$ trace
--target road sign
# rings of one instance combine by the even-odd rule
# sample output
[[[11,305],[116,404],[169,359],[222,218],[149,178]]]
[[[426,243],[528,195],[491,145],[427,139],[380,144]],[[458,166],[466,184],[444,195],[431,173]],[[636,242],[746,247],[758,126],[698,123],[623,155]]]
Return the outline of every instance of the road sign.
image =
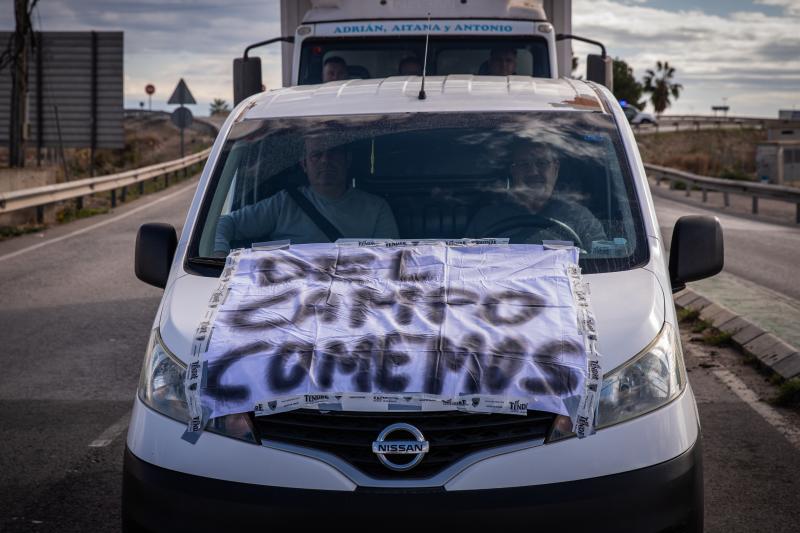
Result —
[[[168,101],[168,104],[176,104],[180,105],[197,104],[184,80],[181,78]]]
[[[146,93],[149,95],[151,95],[155,93],[155,86],[152,84],[147,84],[145,88]]]
[[[193,116],[191,112],[188,108],[180,107],[175,109],[171,115],[171,120],[174,125],[179,128],[183,129],[188,127],[192,124],[193,120]]]

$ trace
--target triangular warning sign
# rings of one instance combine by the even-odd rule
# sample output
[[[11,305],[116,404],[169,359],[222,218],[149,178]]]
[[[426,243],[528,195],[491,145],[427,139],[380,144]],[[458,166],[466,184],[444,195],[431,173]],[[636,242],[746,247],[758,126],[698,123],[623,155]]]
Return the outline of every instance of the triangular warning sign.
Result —
[[[182,77],[168,100],[168,104],[186,105],[187,104],[196,104],[196,102]]]

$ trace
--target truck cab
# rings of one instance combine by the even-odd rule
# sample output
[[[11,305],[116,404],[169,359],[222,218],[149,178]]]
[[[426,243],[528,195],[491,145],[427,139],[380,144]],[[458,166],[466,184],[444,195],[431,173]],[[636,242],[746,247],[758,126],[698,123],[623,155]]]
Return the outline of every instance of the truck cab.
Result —
[[[282,42],[283,86],[304,85],[355,79],[374,79],[425,74],[435,76],[462,75],[525,76],[552,80],[569,75],[564,66],[573,64],[570,40],[580,40],[599,46],[603,54],[587,56],[587,79],[612,88],[611,62],[602,43],[570,34],[571,9],[550,0],[489,0],[479,2],[460,0],[444,0],[433,2],[418,0],[302,0],[295,2],[282,1],[282,36],[249,45],[241,58],[234,59],[234,105],[263,89],[260,58],[248,55],[253,48]],[[548,20],[547,5],[553,16]]]
[[[425,57],[426,36],[430,36],[426,69],[428,75],[470,74],[477,75],[519,75],[547,78],[558,78],[554,27],[548,22],[540,1],[520,0],[474,3],[456,1],[434,2],[366,2],[314,0],[294,35],[292,85],[312,84],[334,80],[326,78],[325,65],[333,58],[340,68],[328,70],[347,79],[361,79],[421,74]]]

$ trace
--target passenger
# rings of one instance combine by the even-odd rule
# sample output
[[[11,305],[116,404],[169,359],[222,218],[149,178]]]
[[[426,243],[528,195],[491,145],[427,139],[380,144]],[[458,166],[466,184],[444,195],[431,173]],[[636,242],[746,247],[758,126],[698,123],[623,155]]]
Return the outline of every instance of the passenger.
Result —
[[[606,236],[602,225],[591,211],[569,199],[554,195],[554,189],[559,176],[560,162],[553,148],[546,144],[518,141],[512,145],[508,195],[501,202],[481,208],[472,219],[466,231],[467,237],[510,237],[513,242],[539,243],[543,240],[574,240],[567,230],[555,222],[550,223],[546,219],[559,221],[574,230],[585,249],[589,250],[593,241],[605,240]],[[514,226],[514,219],[526,215],[538,215],[545,218],[538,222],[521,220]],[[499,230],[501,234],[491,234]]]
[[[517,52],[515,48],[511,47],[496,47],[491,50],[488,62],[488,75],[505,76],[516,74]]]
[[[422,74],[422,65],[416,57],[412,56],[408,56],[401,60],[398,66],[398,71],[399,75],[408,76],[416,76]]]
[[[359,189],[350,188],[348,176],[351,160],[351,154],[342,146],[332,147],[324,146],[322,140],[313,138],[306,141],[306,155],[300,163],[308,178],[309,185],[297,189],[329,223],[340,232],[342,237],[353,238],[398,238],[398,229],[391,209],[384,199]],[[216,228],[214,251],[216,255],[227,255],[234,241],[256,242],[263,240],[282,240],[287,239],[296,244],[331,241],[324,232],[285,189],[274,195],[221,217]]]
[[[333,56],[326,59],[323,64],[323,82],[344,80],[348,78],[348,70],[346,61],[341,56]]]

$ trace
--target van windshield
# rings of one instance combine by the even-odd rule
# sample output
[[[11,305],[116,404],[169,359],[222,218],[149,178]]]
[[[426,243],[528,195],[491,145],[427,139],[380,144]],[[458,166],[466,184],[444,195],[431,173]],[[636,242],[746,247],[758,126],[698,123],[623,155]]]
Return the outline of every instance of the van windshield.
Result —
[[[233,126],[214,171],[190,253],[194,257],[224,257],[232,248],[249,247],[256,243],[287,240],[294,244],[329,242],[342,238],[361,239],[509,239],[510,244],[547,244],[554,240],[578,245],[584,272],[605,272],[632,268],[647,260],[647,248],[638,204],[616,128],[610,117],[599,112],[559,112],[408,113],[402,114],[277,118],[243,121]]]
[[[361,79],[380,78],[401,75],[418,75],[422,73],[425,44],[424,36],[376,39],[308,39],[303,42],[299,75],[299,85],[347,79]],[[550,78],[549,58],[546,41],[542,38],[474,37],[465,38],[432,36],[429,45],[427,74],[440,76],[456,74],[491,75],[518,75]]]

